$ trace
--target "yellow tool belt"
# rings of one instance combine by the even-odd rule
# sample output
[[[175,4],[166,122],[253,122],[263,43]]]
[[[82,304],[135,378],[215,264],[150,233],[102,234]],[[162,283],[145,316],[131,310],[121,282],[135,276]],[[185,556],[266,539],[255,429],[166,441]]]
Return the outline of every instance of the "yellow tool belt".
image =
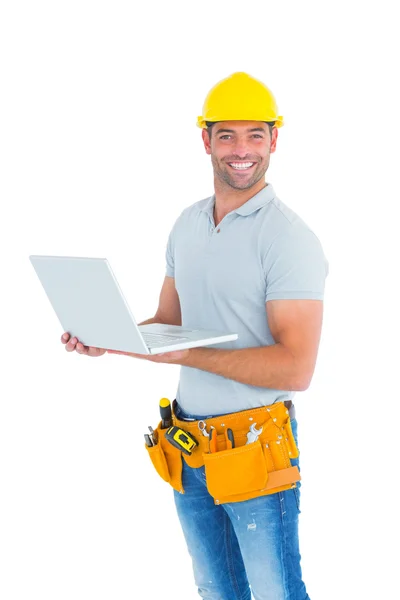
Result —
[[[173,414],[173,425],[179,427],[194,436],[199,443],[190,456],[185,454],[171,444],[165,437],[165,429],[161,429],[161,421],[155,431],[156,445],[149,447],[145,445],[154,466],[159,475],[178,492],[184,493],[182,482],[182,457],[191,468],[198,468],[204,465],[207,489],[217,504],[242,501],[296,487],[296,482],[300,480],[300,474],[297,466],[292,466],[290,459],[297,458],[299,454],[291,428],[289,412],[283,402],[278,402],[268,406],[228,414],[199,421],[181,421]],[[215,440],[210,453],[209,436],[203,434],[198,424],[204,423],[207,431],[214,427]],[[252,424],[261,432],[256,440],[248,443],[248,433]],[[233,431],[235,447],[231,449],[227,434],[228,427]]]

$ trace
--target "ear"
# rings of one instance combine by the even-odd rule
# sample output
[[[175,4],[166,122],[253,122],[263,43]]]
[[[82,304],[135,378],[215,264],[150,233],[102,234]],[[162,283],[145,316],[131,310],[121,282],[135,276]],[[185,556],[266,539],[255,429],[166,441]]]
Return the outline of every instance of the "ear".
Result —
[[[207,154],[211,155],[211,143],[209,135],[209,132],[206,130],[208,129],[203,128],[202,131],[202,137],[205,149]]]
[[[276,148],[277,141],[278,135],[278,130],[275,126],[272,130],[272,135],[271,139],[270,152],[271,153],[275,152]]]

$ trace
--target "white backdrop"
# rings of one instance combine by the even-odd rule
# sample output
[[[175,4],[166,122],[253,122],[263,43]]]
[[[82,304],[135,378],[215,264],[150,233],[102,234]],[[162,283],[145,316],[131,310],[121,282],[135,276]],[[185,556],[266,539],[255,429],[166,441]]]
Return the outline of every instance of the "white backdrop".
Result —
[[[60,341],[62,330],[27,256],[33,254],[107,257],[138,321],[154,316],[165,271],[165,248],[170,228],[184,207],[212,194],[212,170],[195,123],[207,92],[217,81],[241,69],[264,81],[273,91],[285,120],[267,176],[280,198],[298,213],[319,236],[331,266],[326,289],[324,328],[317,367],[310,388],[296,396],[302,476],[300,538],[304,579],[312,600],[398,598],[395,555],[387,547],[399,534],[396,493],[398,406],[396,252],[398,257],[398,229],[394,211],[398,202],[398,42],[392,2],[253,2],[149,3],[136,7],[129,1],[4,1],[0,8],[1,235],[0,550],[0,596],[2,600],[124,600],[149,597],[185,600],[198,598],[192,579],[191,564],[176,516],[170,488],[154,472],[143,446],[143,434],[158,421],[158,400],[163,396],[175,398],[180,366],[152,364],[122,356],[106,356],[96,359],[66,353]]]

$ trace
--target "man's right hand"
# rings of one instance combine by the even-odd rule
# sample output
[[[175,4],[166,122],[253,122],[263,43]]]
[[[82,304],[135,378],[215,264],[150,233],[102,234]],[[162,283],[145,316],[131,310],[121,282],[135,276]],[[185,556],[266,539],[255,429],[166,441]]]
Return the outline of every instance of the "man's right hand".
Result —
[[[92,357],[96,357],[104,355],[108,351],[105,349],[95,347],[85,346],[75,337],[71,338],[69,333],[65,332],[61,338],[61,343],[65,344],[65,348],[67,352],[73,352],[75,349],[77,353],[87,355]]]

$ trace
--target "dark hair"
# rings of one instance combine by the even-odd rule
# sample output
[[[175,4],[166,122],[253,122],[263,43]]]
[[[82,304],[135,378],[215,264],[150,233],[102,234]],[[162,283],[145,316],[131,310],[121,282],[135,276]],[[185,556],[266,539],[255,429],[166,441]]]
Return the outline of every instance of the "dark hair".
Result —
[[[206,125],[209,136],[210,140],[211,139],[212,131],[212,127],[218,122],[214,122],[206,121]],[[271,121],[273,122],[265,122],[269,127],[270,136],[272,139],[272,129],[273,129],[275,125],[275,121]]]

